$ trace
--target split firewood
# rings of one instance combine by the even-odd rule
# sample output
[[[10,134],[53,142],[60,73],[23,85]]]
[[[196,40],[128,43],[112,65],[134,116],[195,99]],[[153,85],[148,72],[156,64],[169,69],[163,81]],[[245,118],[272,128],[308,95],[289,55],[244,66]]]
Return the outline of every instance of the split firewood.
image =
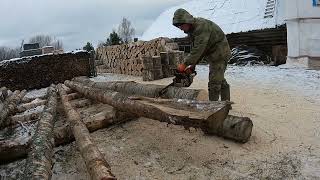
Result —
[[[243,121],[233,122],[227,122],[226,118],[230,109],[230,105],[226,102],[197,101],[193,100],[173,100],[175,99],[162,100],[150,98],[132,97],[116,92],[108,90],[103,90],[86,86],[78,82],[70,81],[65,81],[65,84],[72,89],[77,91],[85,96],[110,105],[122,111],[129,112],[136,115],[178,125],[182,125],[188,128],[189,127],[201,128],[205,133],[213,134],[245,143],[249,139],[252,129],[252,123],[250,119],[247,119]],[[226,129],[228,129],[228,133],[226,133]],[[231,127],[230,124],[234,124]]]
[[[7,117],[11,114],[13,114],[16,110],[17,105],[20,103],[21,99],[25,96],[26,92],[25,90],[21,91],[16,91],[10,96],[5,100],[3,108],[0,114],[0,127],[4,127],[2,126],[6,124],[11,124],[7,122],[8,118]]]
[[[72,130],[74,136],[76,140],[77,146],[84,160],[91,178],[95,180],[108,179],[116,179],[112,173],[109,165],[102,154],[97,147],[91,140],[89,131],[85,125],[82,121],[79,114],[71,105],[68,101],[66,95],[67,95],[63,88],[59,85],[59,92],[65,112],[67,115],[67,119],[69,123]]]
[[[32,139],[31,147],[31,151],[26,162],[26,167],[24,173],[24,179],[51,179],[53,162],[52,160],[54,143],[53,142],[53,136],[54,120],[56,115],[57,101],[57,94],[56,90],[54,86],[50,86],[47,91],[48,91],[48,102],[44,110],[38,123],[37,128],[35,134]]]
[[[165,87],[164,85],[144,84],[137,83],[133,81],[125,81],[103,82],[94,82],[89,79],[90,78],[84,77],[77,77],[73,79],[73,80],[94,88],[106,89],[119,92],[126,94],[132,95],[136,95],[150,97],[157,97],[160,91]],[[189,99],[198,100],[200,101],[207,100],[207,93],[205,90],[191,89],[181,88],[171,86],[173,87],[169,87],[165,94],[161,97],[163,98],[172,99],[172,98],[183,99]]]

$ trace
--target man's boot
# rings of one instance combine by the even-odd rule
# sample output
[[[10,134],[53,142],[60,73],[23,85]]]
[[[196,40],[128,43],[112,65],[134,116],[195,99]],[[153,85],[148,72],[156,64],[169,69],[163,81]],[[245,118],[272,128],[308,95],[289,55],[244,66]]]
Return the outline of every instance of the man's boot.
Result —
[[[209,94],[209,100],[212,101],[218,101],[220,96],[221,90],[221,85],[219,84],[209,84],[208,92]]]
[[[224,81],[221,86],[221,101],[230,101],[230,85],[226,82],[228,81]]]

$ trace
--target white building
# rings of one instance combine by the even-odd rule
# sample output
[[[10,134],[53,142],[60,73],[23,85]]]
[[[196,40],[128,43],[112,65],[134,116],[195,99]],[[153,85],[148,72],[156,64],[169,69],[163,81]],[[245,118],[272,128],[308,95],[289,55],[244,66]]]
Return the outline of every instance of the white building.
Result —
[[[287,26],[287,35],[288,49],[287,64],[292,64],[308,68],[316,69],[320,69],[320,0],[286,0],[285,9],[286,9],[285,18]]]

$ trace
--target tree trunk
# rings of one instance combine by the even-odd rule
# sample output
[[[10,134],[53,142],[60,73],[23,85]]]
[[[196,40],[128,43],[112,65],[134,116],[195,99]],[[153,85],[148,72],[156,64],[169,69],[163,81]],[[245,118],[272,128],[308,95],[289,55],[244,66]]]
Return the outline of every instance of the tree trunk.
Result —
[[[92,179],[96,180],[107,179],[116,179],[111,172],[109,165],[103,156],[94,143],[92,143],[88,129],[82,121],[78,112],[72,108],[71,104],[68,101],[66,95],[67,95],[63,88],[59,85],[59,91],[64,108],[66,115],[67,113],[67,118],[76,140],[77,145],[82,156],[85,161],[88,171]]]
[[[119,92],[131,95],[136,95],[150,97],[157,97],[159,92],[165,87],[164,85],[144,84],[137,83],[133,81],[125,81],[103,82],[94,82],[89,79],[90,78],[84,77],[77,77],[73,80],[79,82],[91,87],[110,90]],[[176,87],[169,87],[167,91],[161,98],[172,99],[172,98],[183,99],[187,99],[203,101],[208,99],[206,90],[189,89]]]
[[[117,111],[113,107],[108,105],[104,105],[104,109],[103,111],[88,118],[83,119],[83,121],[86,125],[90,133],[91,132],[108,127],[111,125],[124,122],[130,120],[135,119],[136,117],[124,112]],[[32,137],[32,134],[28,134],[26,135],[20,136],[13,139],[12,138],[0,141],[0,162],[9,162],[26,156],[28,152],[28,149],[30,145]],[[75,140],[71,129],[68,123],[67,123],[62,126],[54,127],[54,142],[55,146],[63,145],[70,143]],[[26,129],[32,127],[31,125],[26,125]],[[36,120],[27,124],[36,123]],[[21,127],[13,127],[17,129]]]
[[[10,124],[6,121],[8,121],[8,116],[16,111],[17,104],[19,104],[22,98],[25,96],[26,92],[25,90],[21,91],[16,91],[9,97],[5,100],[3,108],[0,114],[0,127],[2,127],[6,124]]]
[[[141,116],[178,125],[182,125],[185,127],[190,127],[201,128],[205,133],[213,134],[245,143],[249,139],[252,129],[252,123],[250,119],[244,121],[240,121],[230,126],[234,122],[227,122],[226,119],[230,106],[227,102],[220,102],[185,100],[175,100],[159,99],[135,97],[130,97],[117,92],[92,88],[84,86],[80,83],[72,81],[65,81],[65,84],[69,87],[81,93],[85,96],[110,105],[122,111],[129,112],[139,116]],[[227,128],[228,132],[229,133],[225,134]]]
[[[39,100],[35,102],[33,101],[29,103],[22,104],[18,106],[17,107],[17,113],[21,113],[27,110],[43,105],[45,105],[47,101],[45,100]]]
[[[48,98],[48,102],[44,110],[38,123],[36,132],[32,139],[31,147],[31,151],[26,162],[26,167],[24,175],[24,179],[51,179],[52,173],[51,169],[52,169],[53,164],[52,160],[54,143],[53,145],[53,136],[54,120],[56,115],[57,101],[57,93],[55,88],[56,87],[52,86],[47,89]]]
[[[111,125],[120,123],[137,118],[134,116],[124,112],[116,111],[113,107],[109,106],[108,108],[99,113],[87,118],[83,119],[83,121],[90,132],[94,132],[94,131],[108,127]],[[69,124],[63,124],[65,125],[55,128],[54,132],[55,145],[57,146],[69,143],[73,141],[74,141],[74,137],[72,133],[72,131]]]

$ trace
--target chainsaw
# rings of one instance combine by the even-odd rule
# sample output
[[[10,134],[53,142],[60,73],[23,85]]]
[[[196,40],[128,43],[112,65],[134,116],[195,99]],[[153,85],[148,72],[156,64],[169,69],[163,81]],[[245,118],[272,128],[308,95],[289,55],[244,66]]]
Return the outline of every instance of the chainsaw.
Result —
[[[160,91],[157,96],[158,97],[160,97],[166,93],[169,87],[188,87],[193,83],[193,79],[197,74],[196,70],[191,73],[181,72],[177,72],[179,71],[175,70],[174,75],[175,76],[172,83],[171,83],[162,89]]]

